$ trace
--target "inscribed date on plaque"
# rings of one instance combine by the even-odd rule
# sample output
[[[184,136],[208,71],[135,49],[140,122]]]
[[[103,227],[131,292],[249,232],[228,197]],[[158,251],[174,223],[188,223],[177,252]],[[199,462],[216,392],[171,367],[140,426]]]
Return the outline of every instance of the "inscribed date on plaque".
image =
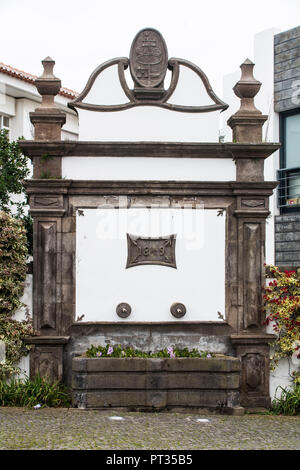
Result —
[[[147,264],[152,265],[161,265],[176,268],[175,249],[176,236],[175,234],[167,236],[157,237],[158,238],[136,236],[131,234],[127,234],[128,255],[126,268]]]

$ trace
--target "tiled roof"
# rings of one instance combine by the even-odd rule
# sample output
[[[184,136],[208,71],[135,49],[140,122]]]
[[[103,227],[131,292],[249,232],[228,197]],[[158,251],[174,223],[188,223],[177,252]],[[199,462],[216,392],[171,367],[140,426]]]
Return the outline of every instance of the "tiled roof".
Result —
[[[34,84],[35,81],[38,77],[29,73],[22,71],[10,66],[0,62],[0,72],[4,73],[11,76],[28,83]],[[77,96],[78,96],[78,93],[74,91],[64,87],[62,87],[59,92],[59,94],[63,96],[68,98],[73,99]]]

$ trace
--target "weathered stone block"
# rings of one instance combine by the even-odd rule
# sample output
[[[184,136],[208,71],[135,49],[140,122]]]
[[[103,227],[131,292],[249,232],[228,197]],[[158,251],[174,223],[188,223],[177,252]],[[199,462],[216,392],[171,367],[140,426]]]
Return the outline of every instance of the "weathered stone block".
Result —
[[[276,251],[299,251],[300,253],[300,244],[299,242],[291,241],[286,241],[284,242],[276,242],[275,245]]]
[[[280,261],[282,262],[299,261],[300,261],[300,252],[295,251],[289,252],[288,251],[282,252],[278,252],[278,250],[275,254],[276,263]]]
[[[293,225],[290,221],[290,223],[276,223],[275,226],[275,232],[289,232],[293,230]]]
[[[176,358],[172,359],[164,358],[94,358],[74,357],[72,364],[73,374],[72,379],[73,401],[75,405],[81,401],[77,397],[84,395],[86,408],[118,407],[135,408],[143,407],[150,408],[163,408],[177,406],[188,408],[193,407],[218,407],[221,403],[228,408],[239,406],[240,362],[237,358],[225,357],[219,358]]]
[[[287,60],[283,62],[278,63],[274,65],[274,71],[275,73],[291,69],[291,68],[298,67],[300,66],[300,57],[298,57],[294,59]]]
[[[300,35],[296,37],[285,42],[277,44],[274,48],[275,54],[276,55],[288,50],[296,48],[300,48]]]
[[[285,242],[300,241],[300,232],[284,232],[282,233],[275,233],[275,241],[278,242]]]
[[[287,49],[283,51],[279,52],[277,51],[276,55],[275,53],[275,58],[274,60],[275,64],[282,62],[299,58],[299,49],[297,48],[293,48],[291,49]]]
[[[274,36],[274,44],[277,45],[291,40],[300,36],[300,26],[299,26],[286,31],[279,33]]]

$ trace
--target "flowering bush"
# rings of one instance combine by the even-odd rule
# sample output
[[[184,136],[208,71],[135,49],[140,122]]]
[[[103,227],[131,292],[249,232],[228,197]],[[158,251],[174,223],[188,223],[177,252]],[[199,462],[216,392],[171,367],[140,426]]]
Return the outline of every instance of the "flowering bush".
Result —
[[[90,357],[141,357],[145,358],[150,357],[154,358],[161,357],[171,358],[180,357],[196,357],[209,358],[215,355],[206,351],[199,351],[196,349],[188,350],[187,348],[181,349],[170,347],[166,349],[161,350],[155,353],[150,352],[145,352],[131,348],[123,348],[119,345],[115,346],[114,347],[108,344],[107,346],[97,346],[91,345],[91,347],[86,351],[85,356]]]
[[[276,366],[280,358],[287,357],[292,357],[296,359],[300,359],[300,271],[282,271],[270,264],[267,268],[267,276],[273,278],[265,288],[264,299],[265,300],[266,324],[273,323],[273,329],[277,336],[277,338],[273,344],[274,349],[274,353],[271,359],[271,365],[273,370]],[[295,381],[298,381],[296,373]]]
[[[33,333],[31,322],[28,313],[25,320],[20,322],[13,319],[12,317],[16,310],[22,306],[20,299],[23,293],[24,289],[27,270],[26,259],[27,255],[26,238],[26,232],[21,220],[12,217],[4,212],[0,212],[0,341],[5,342],[6,354],[6,359],[0,365],[0,377],[5,377],[10,376],[19,371],[15,365],[23,355],[28,354],[29,348],[24,341],[25,337]]]
[[[22,357],[27,355],[31,347],[25,344],[24,338],[34,333],[30,317],[26,314],[26,319],[22,321],[17,321],[10,318],[0,317],[0,341],[5,342],[6,354],[5,361],[0,363],[0,381],[19,372],[19,368],[15,365]]]

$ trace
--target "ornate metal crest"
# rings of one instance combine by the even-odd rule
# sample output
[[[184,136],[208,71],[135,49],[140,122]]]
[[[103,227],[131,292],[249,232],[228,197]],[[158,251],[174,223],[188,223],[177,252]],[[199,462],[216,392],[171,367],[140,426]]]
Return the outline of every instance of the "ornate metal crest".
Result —
[[[164,40],[160,33],[153,29],[146,29],[139,32],[134,39],[131,47],[130,56],[130,71],[135,84],[141,87],[151,88],[161,86],[166,75],[168,64],[168,57],[167,48]]]
[[[186,60],[177,58],[172,58],[168,59],[168,54],[166,44],[160,32],[152,28],[145,28],[136,35],[133,41],[130,52],[130,59],[123,57],[112,59],[98,66],[91,75],[84,89],[76,98],[67,105],[71,108],[77,108],[95,111],[119,111],[139,106],[157,106],[174,111],[198,113],[227,109],[228,105],[218,98],[214,92],[205,73],[196,65]],[[127,103],[112,105],[103,105],[83,102],[91,89],[97,77],[106,69],[114,65],[118,65],[118,72],[119,80],[125,94],[129,100]],[[180,71],[180,67],[186,67],[192,70],[199,78],[202,82],[208,95],[214,103],[206,106],[185,106],[167,102],[175,90],[178,82]],[[132,90],[128,87],[125,76],[125,71],[129,65],[134,84],[134,89]],[[164,87],[164,79],[168,68],[172,73],[170,85],[167,91]]]

